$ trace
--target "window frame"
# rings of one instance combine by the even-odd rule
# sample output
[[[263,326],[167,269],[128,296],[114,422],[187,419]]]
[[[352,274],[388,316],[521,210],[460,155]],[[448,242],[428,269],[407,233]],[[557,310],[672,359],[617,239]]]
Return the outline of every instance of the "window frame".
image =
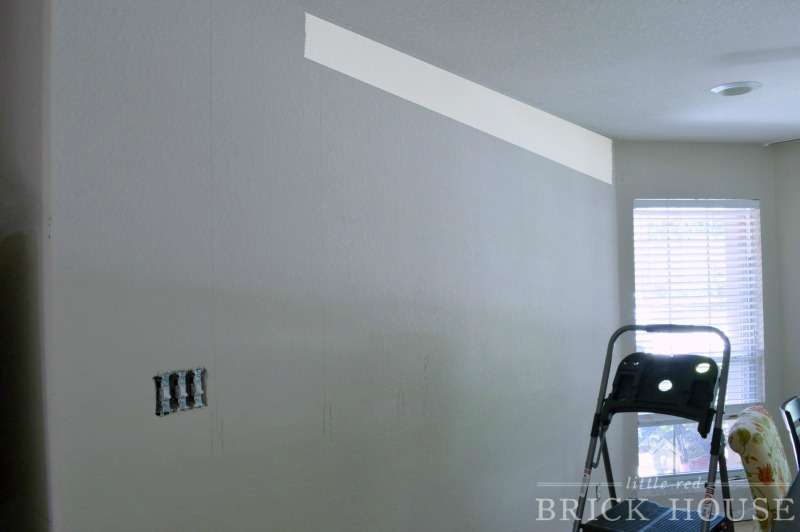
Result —
[[[636,225],[635,212],[637,208],[665,208],[669,207],[678,208],[684,207],[709,208],[754,208],[759,210],[759,220],[761,220],[761,203],[759,199],[667,197],[659,196],[657,197],[639,197],[633,199],[631,211],[631,250],[633,281],[633,316],[636,323],[636,251],[633,236]],[[761,262],[761,288],[762,300],[761,309],[762,341],[761,356],[758,365],[760,384],[758,390],[761,399],[757,402],[734,404],[726,404],[723,421],[735,420],[744,409],[764,402],[766,398],[766,364],[765,360],[766,348],[766,329],[764,321],[764,281],[763,224],[761,224],[759,238],[759,255]],[[705,472],[681,473],[643,477],[638,476],[639,466],[638,449],[639,445],[638,428],[644,427],[676,425],[686,423],[685,419],[662,414],[650,413],[639,413],[637,417],[635,435],[636,454],[635,469],[638,478],[643,480],[654,479],[662,479],[670,481],[682,481],[704,475]],[[731,481],[743,478],[744,472],[743,468],[729,469]],[[636,347],[636,337],[632,341]]]

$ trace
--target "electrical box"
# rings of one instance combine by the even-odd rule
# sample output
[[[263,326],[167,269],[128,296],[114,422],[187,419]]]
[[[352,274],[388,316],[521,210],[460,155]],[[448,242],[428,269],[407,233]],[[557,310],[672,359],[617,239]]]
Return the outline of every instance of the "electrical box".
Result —
[[[207,406],[207,392],[206,388],[207,372],[206,368],[192,368],[194,369],[177,370],[160,374],[153,377],[155,384],[155,414],[160,417],[179,412],[201,408]]]

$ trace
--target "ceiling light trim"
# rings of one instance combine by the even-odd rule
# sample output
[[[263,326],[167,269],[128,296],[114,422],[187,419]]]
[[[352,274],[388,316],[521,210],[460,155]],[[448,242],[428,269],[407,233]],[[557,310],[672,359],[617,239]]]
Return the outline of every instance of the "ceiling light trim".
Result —
[[[736,82],[730,82],[721,84],[710,89],[711,92],[718,95],[727,97],[747,94],[762,87],[762,83],[755,81],[738,81]]]

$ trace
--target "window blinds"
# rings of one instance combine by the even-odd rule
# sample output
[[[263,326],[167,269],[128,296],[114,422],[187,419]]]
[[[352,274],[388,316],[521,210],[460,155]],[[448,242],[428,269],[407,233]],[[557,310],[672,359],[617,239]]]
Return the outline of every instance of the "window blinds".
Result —
[[[763,312],[760,210],[758,201],[722,200],[635,200],[634,207],[635,311],[636,323],[665,323],[711,325],[719,328],[729,336],[732,348],[727,397],[728,404],[748,404],[763,401]],[[637,350],[662,354],[696,353],[712,356],[720,363],[722,342],[714,335],[692,334],[688,335],[639,333],[636,338]]]

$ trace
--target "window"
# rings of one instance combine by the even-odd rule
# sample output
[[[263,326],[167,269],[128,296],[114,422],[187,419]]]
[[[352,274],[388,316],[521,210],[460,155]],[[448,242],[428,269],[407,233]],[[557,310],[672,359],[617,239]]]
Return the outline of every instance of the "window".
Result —
[[[732,348],[726,404],[726,414],[734,413],[748,405],[762,401],[764,396],[763,359],[763,322],[760,215],[759,202],[752,200],[635,200],[634,206],[635,315],[637,323],[669,323],[717,326],[730,337]],[[708,465],[708,441],[700,438],[694,426],[683,420],[657,414],[640,414],[638,435],[639,453],[638,473],[641,478],[706,472]],[[636,337],[636,350],[664,354],[695,353],[711,356],[721,363],[721,342],[715,335],[691,334],[655,334],[639,333]],[[727,453],[729,470],[742,469],[737,454]]]

